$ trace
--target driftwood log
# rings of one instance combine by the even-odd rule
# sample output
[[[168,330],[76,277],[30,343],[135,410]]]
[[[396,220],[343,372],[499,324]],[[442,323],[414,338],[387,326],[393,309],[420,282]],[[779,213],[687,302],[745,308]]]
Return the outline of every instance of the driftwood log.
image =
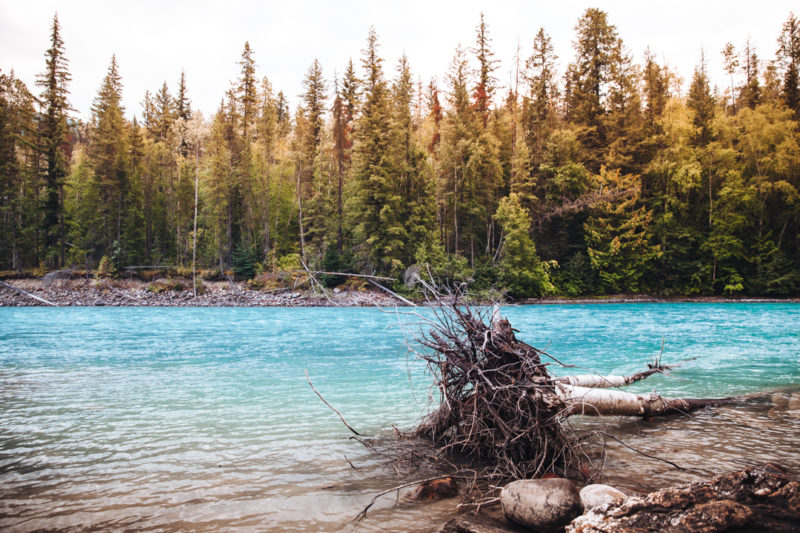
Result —
[[[411,433],[432,443],[441,454],[464,458],[473,465],[481,465],[480,477],[493,483],[504,481],[554,475],[578,479],[588,479],[599,473],[583,446],[590,435],[580,435],[564,422],[572,415],[621,415],[651,417],[686,412],[706,406],[730,402],[734,399],[664,398],[657,394],[639,395],[609,388],[624,386],[670,369],[659,362],[634,376],[610,376],[586,375],[559,377],[550,373],[549,366],[563,363],[518,339],[509,321],[500,316],[498,306],[492,311],[460,304],[457,296],[448,304],[433,307],[434,318],[426,321],[418,342],[423,348],[414,351],[426,361],[439,397],[439,406]]]

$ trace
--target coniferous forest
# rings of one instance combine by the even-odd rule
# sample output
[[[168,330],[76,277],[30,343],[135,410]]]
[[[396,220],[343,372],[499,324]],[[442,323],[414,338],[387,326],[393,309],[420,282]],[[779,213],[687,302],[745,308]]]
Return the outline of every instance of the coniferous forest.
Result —
[[[433,80],[419,80],[407,58],[382,58],[378,32],[369,30],[363,50],[342,65],[324,66],[315,60],[308,68],[297,108],[255,66],[256,51],[244,42],[239,73],[212,117],[192,111],[191,88],[184,73],[142,95],[142,116],[132,116],[122,105],[124,67],[112,56],[86,123],[76,119],[70,109],[68,52],[57,17],[52,20],[51,39],[35,87],[28,87],[11,73],[0,73],[0,270],[41,272],[65,268],[117,270],[134,265],[176,265],[251,277],[257,273],[300,268],[301,262],[320,270],[401,276],[412,267],[446,284],[467,281],[477,290],[500,290],[513,297],[574,296],[625,293],[788,296],[800,295],[800,20],[791,13],[776,31],[775,50],[756,51],[749,41],[699,52],[694,74],[685,82],[651,54],[633,58],[606,12],[588,8],[575,25],[572,58],[558,58],[545,28],[512,61],[514,76],[510,87],[501,87],[496,77],[499,61],[492,50],[491,27],[480,17],[471,47],[456,49],[448,69]],[[713,54],[729,76],[717,87],[707,74],[706,60]]]

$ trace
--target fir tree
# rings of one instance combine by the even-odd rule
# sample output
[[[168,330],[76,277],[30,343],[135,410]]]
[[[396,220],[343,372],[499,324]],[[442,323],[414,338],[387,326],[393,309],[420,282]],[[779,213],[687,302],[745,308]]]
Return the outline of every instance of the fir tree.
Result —
[[[476,30],[476,39],[475,48],[472,50],[475,55],[478,62],[478,76],[477,83],[474,89],[473,94],[474,105],[477,112],[482,121],[484,128],[487,125],[493,96],[496,89],[496,80],[492,74],[496,70],[498,61],[493,59],[494,54],[491,48],[491,39],[488,33],[488,28],[485,21],[483,13],[480,14],[480,22]]]
[[[56,13],[51,28],[50,47],[46,52],[46,71],[38,76],[37,83],[43,89],[40,97],[44,108],[40,125],[41,143],[46,162],[44,185],[44,200],[42,204],[42,229],[44,236],[45,259],[49,267],[57,267],[65,262],[65,232],[63,191],[64,181],[68,171],[68,113],[69,109],[68,96],[68,84],[71,78],[68,68],[68,62],[65,56],[59,21]]]
[[[405,247],[404,234],[390,151],[391,113],[389,89],[383,75],[382,60],[378,53],[377,34],[373,28],[369,32],[366,48],[363,52],[362,64],[365,72],[363,80],[363,100],[356,124],[353,167],[354,203],[352,214],[354,231],[358,239],[364,243],[366,252],[364,259],[367,266],[386,272],[395,272],[404,267],[401,258]]]
[[[786,106],[795,111],[795,116],[800,119],[800,20],[791,13],[783,26],[778,41],[777,61],[779,66],[783,73],[783,96]]]
[[[110,251],[114,242],[121,243],[122,233],[123,210],[127,192],[128,178],[126,166],[126,127],[122,102],[122,84],[115,56],[112,56],[110,64],[92,108],[92,129],[89,145],[89,157],[101,191],[103,223],[103,252],[107,255]]]
[[[586,163],[590,170],[597,171],[601,164],[604,151],[608,143],[608,133],[605,118],[610,84],[614,75],[614,67],[621,59],[622,46],[615,26],[608,23],[607,14],[599,9],[591,8],[586,10],[576,26],[575,59],[569,66],[566,75],[568,90],[566,95],[567,117],[574,124],[581,127],[580,138],[586,152]]]
[[[701,53],[701,62],[695,69],[691,83],[687,100],[687,105],[694,113],[693,123],[697,130],[695,137],[695,143],[699,146],[703,146],[709,143],[712,135],[711,124],[714,113],[714,100],[709,85],[704,56]]]

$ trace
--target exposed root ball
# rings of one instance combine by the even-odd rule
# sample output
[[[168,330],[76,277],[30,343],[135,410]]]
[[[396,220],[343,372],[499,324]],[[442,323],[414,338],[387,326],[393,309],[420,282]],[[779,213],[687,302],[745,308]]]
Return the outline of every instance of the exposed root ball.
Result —
[[[517,339],[508,321],[497,316],[490,320],[487,312],[455,304],[435,310],[436,318],[419,342],[428,349],[418,355],[426,360],[440,394],[441,405],[415,430],[415,434],[433,442],[440,452],[463,456],[486,465],[485,475],[490,480],[534,478],[550,473],[565,475],[588,471],[580,466],[578,441],[563,422],[567,407],[555,392],[555,383],[541,360],[542,352]]]

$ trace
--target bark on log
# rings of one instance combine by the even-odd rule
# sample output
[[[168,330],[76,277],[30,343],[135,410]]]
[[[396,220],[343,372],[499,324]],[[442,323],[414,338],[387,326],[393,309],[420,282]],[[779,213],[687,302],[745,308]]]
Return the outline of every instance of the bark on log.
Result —
[[[5,287],[12,290],[24,295],[48,305],[58,307],[58,305],[45,299],[35,295],[4,282],[0,281],[0,286]]]
[[[639,381],[657,373],[663,373],[671,368],[671,366],[660,366],[653,367],[646,371],[641,372],[628,376],[586,374],[566,376],[556,378],[555,381],[563,384],[591,388],[610,388],[623,387]]]
[[[600,389],[568,385],[556,382],[554,390],[559,399],[567,405],[566,416],[575,415],[600,416],[644,416],[649,417],[684,413],[704,407],[733,402],[734,398],[701,399],[691,398],[665,398],[655,393],[640,395],[622,391]]]
[[[800,483],[792,479],[781,469],[772,465],[766,465],[760,468],[751,468],[719,476],[708,482],[698,482],[657,491],[642,497],[630,497],[625,502],[597,508],[575,519],[565,530],[569,533],[634,533],[649,532],[672,533],[682,532],[753,531],[793,532],[800,531]]]

